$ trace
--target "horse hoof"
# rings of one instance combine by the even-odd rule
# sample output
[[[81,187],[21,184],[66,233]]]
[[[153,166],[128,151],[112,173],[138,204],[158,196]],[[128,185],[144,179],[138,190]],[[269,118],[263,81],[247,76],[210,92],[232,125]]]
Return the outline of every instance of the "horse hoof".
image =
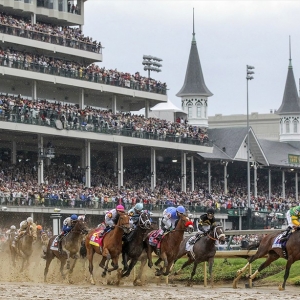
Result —
[[[153,264],[154,263],[148,263],[148,267],[151,268],[152,268]]]
[[[106,273],[103,272],[101,276],[103,277],[101,278],[105,278],[106,277]]]
[[[284,291],[286,289],[282,287],[282,285],[279,285],[279,291]]]

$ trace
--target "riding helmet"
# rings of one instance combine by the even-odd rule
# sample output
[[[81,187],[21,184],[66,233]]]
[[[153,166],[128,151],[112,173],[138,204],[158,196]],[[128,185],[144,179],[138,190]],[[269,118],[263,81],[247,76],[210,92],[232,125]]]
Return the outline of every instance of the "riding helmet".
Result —
[[[124,212],[125,210],[124,206],[122,205],[117,205],[116,210],[120,212]]]
[[[37,227],[36,227],[38,230],[42,230],[42,226],[41,225],[37,225]]]
[[[178,213],[185,214],[186,210],[185,209],[183,206],[178,206],[176,210]]]
[[[16,227],[17,226],[13,225],[9,228],[12,230],[16,230]]]
[[[214,214],[215,212],[213,208],[209,208],[208,210],[207,208],[207,214]]]
[[[75,221],[76,219],[77,221],[78,217],[76,214],[72,214],[74,215],[71,215],[71,220]]]
[[[33,218],[32,217],[28,217],[27,220],[28,223],[33,223]]]
[[[134,210],[141,211],[143,210],[143,204],[141,203],[137,203],[134,208],[136,209]]]

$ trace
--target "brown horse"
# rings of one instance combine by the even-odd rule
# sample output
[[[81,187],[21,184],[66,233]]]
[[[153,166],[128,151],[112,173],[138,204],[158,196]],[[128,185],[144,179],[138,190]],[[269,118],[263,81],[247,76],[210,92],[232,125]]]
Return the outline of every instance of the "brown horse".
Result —
[[[15,261],[18,255],[22,258],[22,263],[20,271],[21,273],[24,269],[24,267],[29,265],[29,259],[32,254],[33,250],[32,243],[36,240],[37,236],[37,231],[36,224],[34,223],[27,227],[27,228],[24,234],[20,237],[18,242],[15,247],[12,247],[10,242],[10,248],[13,265],[14,267],[15,265]]]
[[[188,259],[174,275],[180,274],[178,273],[190,264],[194,263],[193,269],[189,280],[188,285],[191,285],[192,279],[196,272],[197,267],[199,263],[207,261],[209,264],[209,271],[211,283],[211,287],[213,285],[212,266],[213,268],[214,259],[216,252],[215,242],[217,241],[221,244],[225,244],[225,235],[222,226],[212,226],[207,235],[202,237],[198,240],[196,242],[190,252],[186,250],[186,245],[191,236],[184,238],[180,245],[180,248],[176,260],[187,254]]]
[[[252,275],[249,276],[250,279],[254,279],[258,273],[270,265],[274,261],[280,258],[285,258],[283,254],[282,248],[272,248],[274,241],[277,237],[279,233],[273,233],[265,235],[259,242],[253,244],[248,245],[248,250],[256,249],[258,247],[257,252],[253,256],[249,257],[248,262],[243,268],[237,271],[238,275],[235,279],[233,283],[233,288],[237,288],[237,283],[240,278],[250,264],[256,260],[256,259],[261,258],[267,255],[267,258]],[[300,230],[297,230],[292,234],[286,243],[286,252],[288,257],[285,269],[284,279],[283,284],[279,286],[279,290],[285,290],[286,282],[289,276],[290,269],[292,264],[296,261],[300,260],[300,253],[299,249],[300,241]]]
[[[146,239],[147,249],[148,265],[151,269],[153,265],[152,258],[152,254],[153,250],[159,257],[159,258],[155,263],[156,266],[160,266],[159,265],[162,260],[164,262],[164,266],[157,270],[155,274],[157,276],[163,275],[167,276],[168,275],[173,264],[177,256],[179,249],[180,244],[183,238],[184,233],[187,227],[189,220],[184,214],[180,214],[175,229],[166,234],[161,241],[160,251],[156,246],[151,246],[149,242],[149,238],[151,234],[150,232]]]
[[[129,216],[123,212],[119,217],[117,223],[114,228],[114,229],[106,233],[103,239],[103,248],[102,253],[99,246],[97,246],[90,244],[90,240],[94,233],[98,232],[98,228],[92,229],[88,234],[85,241],[85,244],[87,252],[87,257],[89,261],[89,265],[90,279],[91,284],[95,284],[93,276],[93,257],[95,253],[102,255],[102,259],[99,265],[104,270],[101,277],[106,277],[106,272],[111,272],[118,269],[118,264],[119,256],[122,252],[122,241],[123,233],[128,233],[131,229],[129,221]],[[112,261],[112,268],[108,270],[108,265],[110,258]]]
[[[60,272],[63,278],[66,279],[66,274],[63,272],[65,264],[67,263],[67,268],[70,274],[72,273],[76,263],[77,259],[79,256],[79,252],[81,245],[82,240],[84,235],[88,234],[88,229],[86,223],[82,220],[76,220],[74,225],[71,230],[61,241],[62,245],[62,251],[54,250],[51,249],[52,244],[57,235],[51,237],[48,243],[47,249],[45,257],[46,261],[46,264],[44,272],[44,281],[47,282],[47,276],[49,268],[51,262],[55,257],[60,260],[61,263],[60,268]],[[72,266],[70,268],[70,258],[74,259]]]

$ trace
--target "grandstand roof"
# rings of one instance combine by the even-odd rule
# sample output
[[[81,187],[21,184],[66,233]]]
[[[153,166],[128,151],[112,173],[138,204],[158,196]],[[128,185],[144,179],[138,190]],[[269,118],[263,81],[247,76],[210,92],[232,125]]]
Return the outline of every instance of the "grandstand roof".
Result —
[[[185,79],[183,86],[180,91],[175,95],[179,97],[190,96],[206,96],[208,97],[213,95],[207,87],[205,83],[203,75],[199,56],[196,42],[195,38],[195,34],[193,32],[193,38],[187,67]]]

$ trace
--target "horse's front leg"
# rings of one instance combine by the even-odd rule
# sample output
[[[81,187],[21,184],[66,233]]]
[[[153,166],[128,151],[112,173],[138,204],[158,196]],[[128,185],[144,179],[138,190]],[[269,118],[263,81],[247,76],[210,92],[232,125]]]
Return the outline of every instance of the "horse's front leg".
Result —
[[[153,264],[152,259],[152,247],[148,242],[147,249],[147,254],[148,264],[149,268],[152,268]]]
[[[126,272],[128,269],[128,262],[127,253],[124,251],[122,251],[122,261],[124,268],[123,267],[123,272]],[[123,278],[123,275],[122,276]]]
[[[214,283],[214,279],[212,269],[213,271],[214,257],[212,257],[208,259],[209,268],[210,282],[211,287],[213,287]]]
[[[129,267],[128,267],[126,272],[122,274],[122,277],[128,277],[130,274],[133,268],[136,264],[138,260],[139,259],[131,259]]]
[[[87,248],[87,258],[89,262],[89,267],[90,279],[90,283],[93,285],[95,285],[95,282],[93,276],[93,259],[94,253],[95,253],[93,249],[89,248]]]

